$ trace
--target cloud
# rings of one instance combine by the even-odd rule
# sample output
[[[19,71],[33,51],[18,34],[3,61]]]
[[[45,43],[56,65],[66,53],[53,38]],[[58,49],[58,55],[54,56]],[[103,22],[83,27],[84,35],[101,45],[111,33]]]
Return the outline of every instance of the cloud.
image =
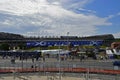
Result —
[[[119,15],[120,17],[120,12],[116,15]]]
[[[113,14],[108,16],[107,18],[110,19],[120,16],[120,12],[117,13],[113,15]]]
[[[94,0],[63,0],[59,1],[63,4],[61,5],[66,8],[71,9],[71,8],[74,9],[78,8],[83,7],[87,4],[93,1]]]
[[[92,35],[97,33],[97,26],[100,26],[105,25],[103,26],[111,25],[107,18],[102,18],[97,16],[93,14],[88,14],[80,13],[78,14],[71,10],[68,9],[73,8],[79,8],[85,5],[90,1],[88,0],[81,0],[78,4],[78,0],[75,0],[73,3],[73,0],[3,0],[5,1],[0,1],[0,27],[1,25],[0,30],[13,32],[17,33],[26,34],[30,35],[30,34],[34,33],[34,35],[38,35],[42,36],[48,35],[46,36],[66,35],[67,32],[70,32],[70,35],[75,35],[79,36]],[[66,5],[64,4],[74,4],[72,5]],[[91,12],[91,10],[87,10],[90,12]],[[84,10],[86,9],[80,8]]]
[[[96,13],[96,11],[86,9],[82,8],[80,8],[77,10],[89,13]]]
[[[115,38],[120,38],[120,32],[113,34]]]

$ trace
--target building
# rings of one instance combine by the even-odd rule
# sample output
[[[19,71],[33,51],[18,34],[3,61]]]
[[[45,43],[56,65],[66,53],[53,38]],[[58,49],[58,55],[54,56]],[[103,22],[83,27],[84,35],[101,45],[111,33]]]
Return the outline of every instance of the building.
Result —
[[[0,44],[6,43],[13,47],[23,46],[23,45],[27,47],[38,47],[42,46],[46,47],[51,46],[65,46],[69,45],[76,46],[87,45],[102,46],[100,45],[110,46],[111,44],[114,40],[114,36],[110,34],[102,35],[91,36],[85,37],[72,36],[68,36],[52,37],[27,37],[27,38],[23,36],[18,34],[14,34],[1,32],[0,35]]]
[[[114,42],[111,44],[111,48],[115,49],[114,48],[120,49],[120,42]]]

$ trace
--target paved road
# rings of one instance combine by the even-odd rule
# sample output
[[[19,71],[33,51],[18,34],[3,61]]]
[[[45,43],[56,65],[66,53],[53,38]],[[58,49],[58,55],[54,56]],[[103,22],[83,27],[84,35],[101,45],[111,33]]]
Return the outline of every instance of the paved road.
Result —
[[[48,68],[49,67],[60,67],[58,66],[65,67],[71,67],[78,68],[76,67],[91,68],[106,69],[114,69],[113,62],[115,60],[90,60],[92,59],[88,60],[85,60],[81,61],[77,59],[73,60],[60,61],[60,62],[57,60],[53,58],[47,58],[45,62],[41,60],[35,61],[34,60],[34,64],[31,59],[26,60],[28,61],[25,60],[21,61],[23,60],[18,60],[18,58],[15,62],[15,64],[13,64],[11,63],[11,59],[10,58],[8,59],[0,59],[0,68],[12,68],[10,67],[15,68],[19,68],[17,67],[22,68],[22,67],[25,68],[30,68],[32,65],[43,68],[44,67]]]

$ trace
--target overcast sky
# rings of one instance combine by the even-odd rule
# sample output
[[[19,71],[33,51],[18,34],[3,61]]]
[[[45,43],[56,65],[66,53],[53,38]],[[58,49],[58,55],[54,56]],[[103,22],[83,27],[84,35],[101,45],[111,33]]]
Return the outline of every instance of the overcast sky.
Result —
[[[68,31],[70,36],[88,36],[95,35],[108,34],[112,34],[116,37],[120,37],[120,0],[0,0],[0,32],[8,32],[12,33],[23,34],[28,36],[32,35],[47,36],[66,36],[67,34]]]

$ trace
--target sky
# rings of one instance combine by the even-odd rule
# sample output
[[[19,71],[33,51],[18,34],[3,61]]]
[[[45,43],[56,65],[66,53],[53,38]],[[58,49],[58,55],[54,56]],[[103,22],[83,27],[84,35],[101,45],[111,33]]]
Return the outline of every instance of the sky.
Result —
[[[21,34],[27,36],[72,36],[81,36],[79,37],[88,36],[98,35],[109,34],[113,34],[115,38],[120,38],[120,4],[120,0],[0,0],[0,32],[6,32],[10,33]],[[66,33],[70,32],[69,33],[69,34]]]

